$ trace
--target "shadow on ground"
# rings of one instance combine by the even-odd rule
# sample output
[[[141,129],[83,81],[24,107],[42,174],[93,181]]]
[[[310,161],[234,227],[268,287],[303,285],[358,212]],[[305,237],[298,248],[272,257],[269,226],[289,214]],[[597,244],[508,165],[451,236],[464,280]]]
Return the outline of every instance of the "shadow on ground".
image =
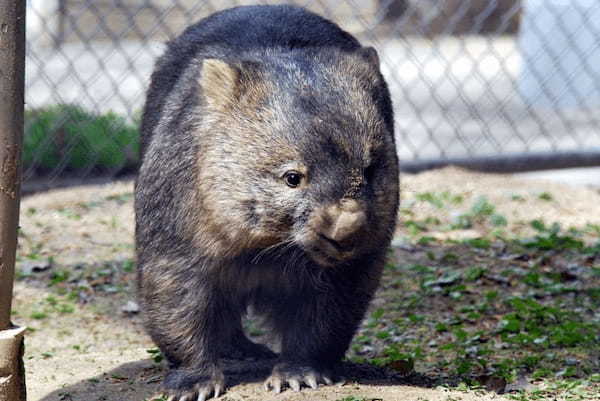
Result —
[[[434,385],[430,379],[416,373],[403,377],[389,370],[364,364],[345,363],[340,370],[340,374],[346,379],[344,385],[322,386],[319,390],[303,389],[299,394],[288,390],[278,395],[264,392],[262,385],[273,367],[273,361],[225,361],[224,366],[228,391],[221,399],[226,400],[291,400],[311,398],[318,392],[320,400],[337,399],[340,392],[359,391],[361,385],[380,388],[384,386],[412,386],[430,388]],[[164,367],[147,359],[123,364],[116,368],[54,391],[43,397],[40,401],[90,401],[94,400],[113,401],[128,401],[151,400],[160,395],[160,385],[164,372]],[[313,393],[312,397],[306,393]]]

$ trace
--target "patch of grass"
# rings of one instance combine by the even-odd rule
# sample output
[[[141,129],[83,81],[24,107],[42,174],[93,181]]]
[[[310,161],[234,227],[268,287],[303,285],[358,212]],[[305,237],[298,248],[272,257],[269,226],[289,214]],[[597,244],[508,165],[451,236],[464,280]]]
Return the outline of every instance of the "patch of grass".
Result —
[[[138,162],[139,142],[139,132],[136,126],[127,122],[124,118],[111,112],[102,115],[89,112],[76,105],[57,105],[38,109],[26,110],[25,115],[25,128],[23,144],[23,163],[25,170],[33,167],[40,172],[52,170],[62,164],[68,172],[84,169],[100,168],[112,170],[135,166]]]
[[[428,236],[424,236],[420,238],[419,239],[417,243],[420,245],[428,245],[433,242],[434,242],[437,240],[433,237]]]
[[[450,231],[447,240],[434,240],[426,234],[432,226],[418,219],[418,212],[412,215],[414,232],[409,228],[404,230],[407,236],[401,243],[416,245],[394,248],[389,264],[395,267],[385,270],[379,297],[384,300],[385,307],[375,310],[363,324],[348,355],[351,360],[367,362],[397,370],[405,374],[413,369],[438,381],[455,386],[463,382],[470,388],[482,385],[500,392],[510,383],[517,381],[537,382],[581,381],[581,394],[600,394],[600,385],[590,379],[600,372],[600,320],[596,314],[600,304],[600,267],[598,263],[600,244],[591,245],[589,241],[597,235],[596,227],[591,224],[579,229],[564,229],[559,225],[536,220],[529,223],[534,235],[520,236],[511,227],[522,229],[524,225],[509,225],[506,217],[498,215],[495,206],[481,196],[460,217],[464,222],[463,227],[470,226],[487,235],[468,239],[453,239]],[[554,389],[539,393],[539,400],[551,400],[550,394],[567,394],[569,398],[575,393]],[[440,200],[431,194],[419,198],[435,206]],[[493,235],[497,226],[510,227],[503,235]],[[532,392],[520,392],[523,397],[530,397]]]
[[[576,236],[581,234],[574,232],[566,234],[562,232],[559,224],[557,223],[547,226],[542,220],[532,220],[531,227],[538,233],[534,236],[529,238],[521,239],[520,244],[526,247],[543,251],[554,250],[559,250],[574,249],[581,250],[586,247],[583,241]]]
[[[598,374],[590,376],[588,380],[574,379],[553,379],[547,380],[538,388],[528,391],[518,391],[513,394],[508,394],[507,397],[512,400],[519,401],[561,400],[576,401],[585,401],[598,400],[600,397],[600,387],[594,379]]]
[[[552,195],[548,192],[543,192],[538,195],[538,199],[545,201],[551,201],[554,199]]]
[[[490,221],[492,225],[497,226],[505,226],[509,223],[508,222],[505,216],[498,214],[494,214],[490,216]]]
[[[134,196],[133,192],[126,192],[128,193],[124,193],[115,195],[110,195],[105,198],[105,200],[111,201],[115,201],[120,204],[123,204],[129,202],[133,200]]]
[[[42,320],[57,314],[70,314],[75,312],[75,305],[67,300],[67,298],[59,295],[50,295],[35,305],[35,309],[33,309],[29,315],[30,319]]]
[[[42,311],[35,311],[30,314],[30,317],[33,319],[39,320],[44,319],[48,317],[47,313],[46,313]]]
[[[496,227],[502,227],[507,225],[507,221],[506,217],[495,212],[496,208],[485,196],[481,196],[476,199],[468,211],[455,216],[451,225],[451,229],[467,229],[471,228],[475,225],[480,225],[489,222]]]
[[[126,260],[122,263],[122,268],[124,272],[128,273],[132,273],[135,269],[135,264],[134,260],[130,259]]]
[[[489,239],[485,238],[474,238],[472,239],[468,239],[463,242],[468,245],[477,248],[483,249],[487,249],[491,246],[491,242]]]
[[[486,269],[482,267],[476,266],[477,267],[472,267],[467,270],[464,274],[464,279],[469,282],[473,282],[478,280],[478,279],[482,278],[486,271]]]
[[[66,303],[62,303],[56,306],[56,310],[61,314],[67,314],[72,313],[76,310],[75,309],[74,305]]]
[[[81,214],[71,209],[61,208],[57,210],[58,213],[69,219],[76,220],[81,220]]]
[[[157,364],[161,363],[163,361],[164,357],[159,348],[151,348],[146,350],[146,351],[150,356],[151,359]]]
[[[491,204],[485,196],[479,196],[471,208],[471,215],[475,217],[484,217],[491,216],[495,210],[495,206]]]
[[[433,206],[438,209],[442,209],[445,205],[450,204],[459,204],[463,202],[463,197],[460,195],[451,194],[449,191],[445,191],[440,193],[427,192],[416,194],[415,198],[417,201],[429,203]]]
[[[68,270],[59,270],[57,271],[52,273],[51,278],[51,279],[48,285],[51,286],[64,282],[68,280],[70,276],[70,271]]]
[[[515,297],[507,301],[513,311],[505,315],[499,324],[498,330],[502,339],[508,343],[515,343],[525,346],[539,346],[544,348],[585,346],[594,342],[598,327],[584,322],[577,317],[568,312],[555,307],[544,305],[531,298],[521,298]]]

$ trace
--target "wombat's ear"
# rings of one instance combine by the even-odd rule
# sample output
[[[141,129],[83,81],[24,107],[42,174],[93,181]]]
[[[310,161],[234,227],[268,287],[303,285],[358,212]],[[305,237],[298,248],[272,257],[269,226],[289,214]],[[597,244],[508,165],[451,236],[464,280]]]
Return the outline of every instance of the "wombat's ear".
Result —
[[[372,47],[363,47],[358,50],[359,55],[364,59],[370,64],[377,68],[379,68],[380,64],[380,60],[377,51]]]
[[[218,108],[230,104],[239,96],[239,91],[241,71],[235,66],[231,65],[224,61],[219,59],[203,59],[200,81],[200,85],[204,96],[208,105]]]

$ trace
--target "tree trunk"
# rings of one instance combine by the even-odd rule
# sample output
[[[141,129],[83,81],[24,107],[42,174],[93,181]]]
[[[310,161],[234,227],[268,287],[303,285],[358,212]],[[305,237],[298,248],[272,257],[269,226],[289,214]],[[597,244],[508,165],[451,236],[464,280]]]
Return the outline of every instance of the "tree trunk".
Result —
[[[25,401],[25,386],[22,356],[23,350],[23,335],[24,329],[15,327],[11,324],[10,315],[11,310],[20,195],[21,157],[23,126],[24,85],[25,29],[25,0],[0,0],[0,182],[0,401]]]

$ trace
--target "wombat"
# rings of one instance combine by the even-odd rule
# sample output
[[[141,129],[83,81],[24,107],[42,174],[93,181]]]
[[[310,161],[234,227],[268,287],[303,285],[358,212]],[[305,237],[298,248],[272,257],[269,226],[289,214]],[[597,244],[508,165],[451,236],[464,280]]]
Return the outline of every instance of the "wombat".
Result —
[[[266,390],[299,389],[303,384],[315,388],[321,383],[330,384],[377,287],[395,225],[398,203],[398,166],[394,136],[393,110],[388,89],[380,72],[378,54],[329,21],[297,6],[242,6],[214,14],[193,25],[168,44],[153,73],[142,120],[142,162],[136,182],[135,201],[139,295],[147,330],[166,358],[169,369],[162,384],[165,392],[172,400],[201,400],[222,394],[225,384],[220,358],[277,358],[271,375],[265,382]],[[249,308],[262,317],[280,340],[279,354],[246,338],[240,320]]]

